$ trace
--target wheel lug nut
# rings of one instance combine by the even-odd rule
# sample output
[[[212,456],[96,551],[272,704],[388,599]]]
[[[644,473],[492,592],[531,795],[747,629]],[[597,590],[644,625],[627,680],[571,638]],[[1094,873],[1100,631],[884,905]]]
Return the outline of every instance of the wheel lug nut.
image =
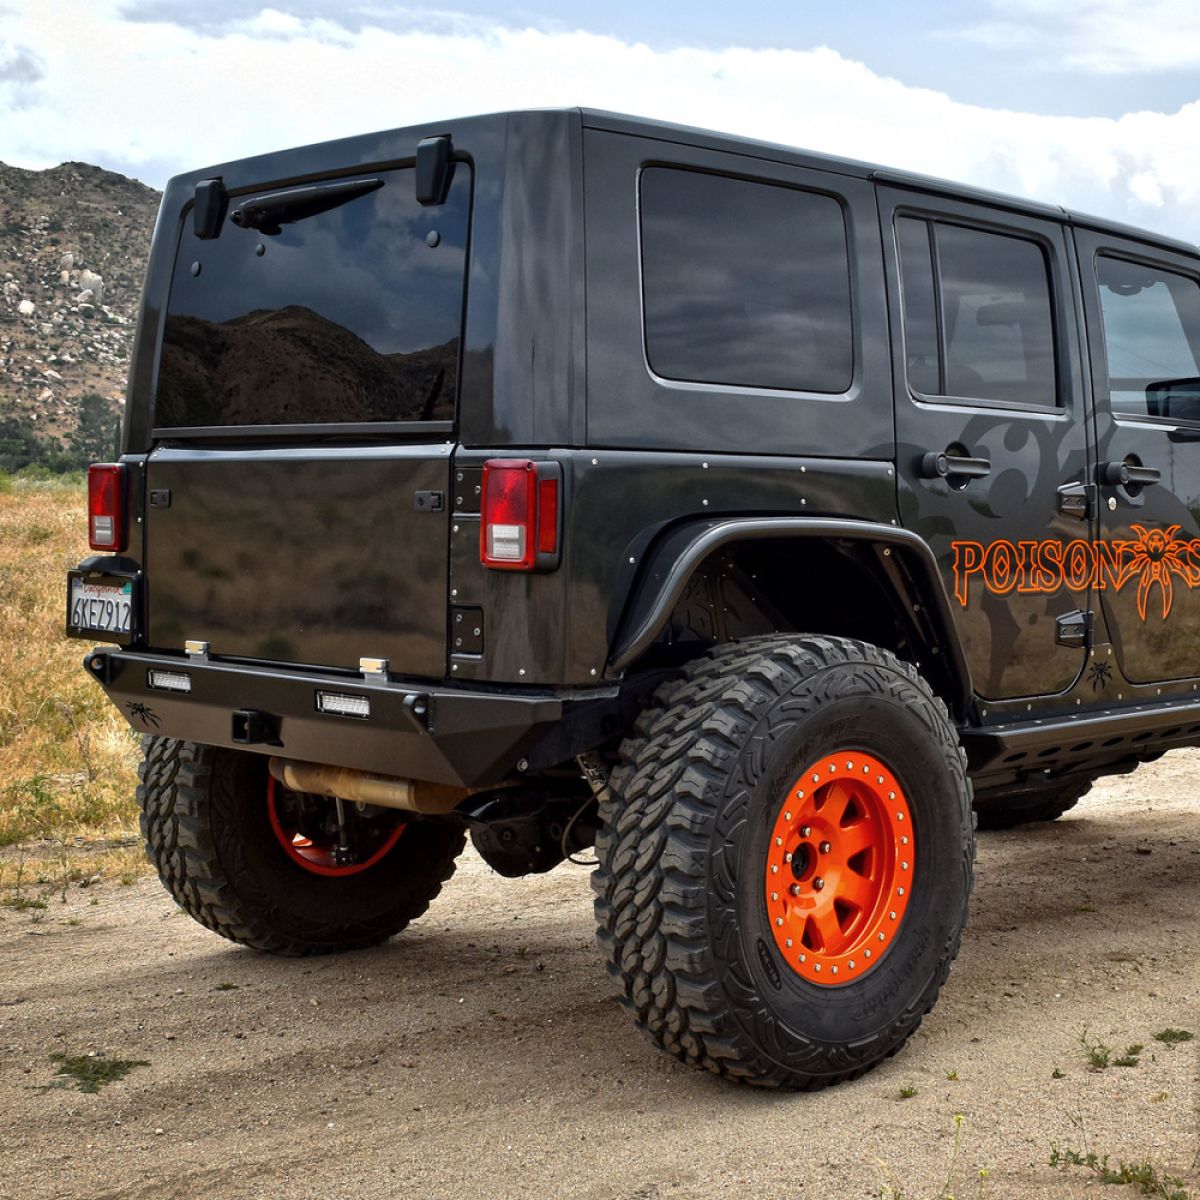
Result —
[[[784,857],[785,857],[785,862],[791,863],[793,859],[793,856],[791,852],[787,852]]]
[[[800,832],[801,836],[806,838],[811,836],[811,826],[806,825],[801,828]]]
[[[791,895],[796,896],[800,894],[800,885],[795,883],[791,885],[789,890]]]
[[[817,891],[824,890],[825,882],[820,876],[813,878],[813,888]]]
[[[823,841],[819,847],[821,853],[828,854],[831,849],[831,844],[827,841]]]

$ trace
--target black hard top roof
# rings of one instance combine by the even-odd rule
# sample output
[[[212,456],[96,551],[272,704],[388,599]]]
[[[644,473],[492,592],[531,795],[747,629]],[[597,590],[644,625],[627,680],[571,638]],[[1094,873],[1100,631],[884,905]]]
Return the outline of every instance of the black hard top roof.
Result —
[[[711,149],[732,151],[744,155],[851,175],[898,187],[904,187],[1069,222],[1077,226],[1168,246],[1195,255],[1198,249],[1196,244],[1138,227],[1045,203],[840,156],[798,149],[787,145],[667,122],[597,110],[581,109],[584,127],[655,138]]]
[[[356,135],[306,147],[273,152],[182,174],[171,180],[169,191],[189,189],[200,179],[218,174],[238,183],[277,177],[301,156],[311,154],[366,162],[393,156],[396,138],[408,141],[449,131],[488,127],[511,120],[554,113],[578,116],[584,127],[649,138],[838,173],[1061,221],[1090,229],[1165,246],[1194,255],[1198,245],[1139,228],[1031,200],[843,157],[766,141],[646,118],[583,108],[509,110]]]

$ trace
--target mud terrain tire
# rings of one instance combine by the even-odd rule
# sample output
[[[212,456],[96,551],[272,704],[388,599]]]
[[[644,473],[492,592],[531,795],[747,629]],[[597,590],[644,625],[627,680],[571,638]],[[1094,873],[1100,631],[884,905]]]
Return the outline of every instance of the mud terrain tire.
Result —
[[[624,743],[603,802],[593,882],[599,941],[638,1025],[660,1048],[686,1062],[750,1084],[811,1090],[856,1077],[900,1048],[932,1006],[958,949],[973,880],[974,824],[964,756],[945,708],[911,667],[872,645],[835,637],[760,638],[718,647],[662,686]],[[764,888],[776,829],[799,773],[829,753],[851,759],[856,751],[888,765],[907,798],[916,845],[908,907],[885,952],[866,973],[860,954],[856,978],[831,986],[801,977],[777,947]]]
[[[271,829],[265,799],[266,757],[167,738],[146,738],[139,778],[140,823],[147,853],[167,890],[189,915],[221,936],[264,952],[292,956],[327,953],[370,946],[389,938],[423,913],[455,870],[455,860],[464,845],[464,833],[450,824],[413,820],[386,856],[357,875],[327,878],[305,871],[290,861]]]
[[[1060,783],[1056,786],[1015,793],[978,796],[974,801],[980,830],[1003,830],[1034,822],[1047,822],[1056,820],[1076,805],[1090,789],[1095,780],[1086,776]]]

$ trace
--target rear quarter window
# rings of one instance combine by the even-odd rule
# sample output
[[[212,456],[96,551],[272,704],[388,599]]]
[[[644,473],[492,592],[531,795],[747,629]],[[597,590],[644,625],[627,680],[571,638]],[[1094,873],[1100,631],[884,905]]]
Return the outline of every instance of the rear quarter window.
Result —
[[[671,380],[824,393],[844,393],[850,386],[854,370],[847,230],[841,204],[830,196],[785,186],[674,168],[648,167],[641,172],[640,189],[643,294],[646,357],[655,374]]]

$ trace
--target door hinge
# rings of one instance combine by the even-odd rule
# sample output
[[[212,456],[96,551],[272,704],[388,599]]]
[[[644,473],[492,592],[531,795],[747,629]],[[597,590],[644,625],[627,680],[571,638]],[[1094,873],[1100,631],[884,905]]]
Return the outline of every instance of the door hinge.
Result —
[[[1071,647],[1086,648],[1091,645],[1094,620],[1094,612],[1078,610],[1059,615],[1056,619],[1056,644]]]
[[[1089,520],[1095,515],[1097,487],[1094,483],[1074,482],[1062,485],[1057,490],[1057,507],[1060,514],[1082,520]]]

